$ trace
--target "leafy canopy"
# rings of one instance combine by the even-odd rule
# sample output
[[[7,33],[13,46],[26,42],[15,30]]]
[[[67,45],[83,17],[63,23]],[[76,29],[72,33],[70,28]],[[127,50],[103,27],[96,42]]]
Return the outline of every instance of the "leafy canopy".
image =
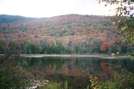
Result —
[[[115,10],[116,20],[114,16],[114,20],[113,25],[117,26],[118,28],[117,32],[116,30],[115,32],[121,36],[121,40],[122,44],[127,46],[129,51],[130,56],[133,55],[134,57],[134,0],[99,0],[99,3],[103,2],[106,3],[105,6],[109,5],[114,6],[115,6],[116,9]]]
[[[128,16],[133,17],[134,15],[134,0],[99,0],[99,4],[101,2],[105,2],[106,3],[105,6],[109,5],[113,5],[116,6],[116,16]]]

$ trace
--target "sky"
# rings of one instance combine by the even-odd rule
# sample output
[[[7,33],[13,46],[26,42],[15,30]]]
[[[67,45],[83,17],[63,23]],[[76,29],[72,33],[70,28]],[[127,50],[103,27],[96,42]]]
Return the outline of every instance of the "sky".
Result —
[[[109,7],[105,7],[103,3],[101,4],[99,4],[97,0],[0,0],[0,14],[17,15],[19,15],[27,17],[38,17],[36,18],[45,17],[50,17],[62,15],[71,14],[90,15],[108,15],[110,14],[109,9],[110,11]]]

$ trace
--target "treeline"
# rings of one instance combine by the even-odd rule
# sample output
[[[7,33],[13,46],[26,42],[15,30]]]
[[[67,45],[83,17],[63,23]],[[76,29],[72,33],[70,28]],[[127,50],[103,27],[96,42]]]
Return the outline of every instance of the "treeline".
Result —
[[[65,45],[61,43],[63,42],[57,41],[56,42],[56,43],[47,44],[43,43],[42,44],[34,43],[34,44],[29,42],[25,42],[25,43],[22,47],[22,53],[25,54],[91,54],[98,53],[96,54],[102,53],[107,54],[116,53],[118,52],[120,54],[127,53],[127,48],[124,46],[117,43],[114,44],[110,46],[103,45],[105,46],[105,50],[104,51],[103,46],[101,42],[95,43],[94,44],[94,45],[89,44],[84,42],[80,42],[76,45],[75,46],[71,40],[67,45],[68,46],[63,46]]]
[[[11,50],[8,48],[7,48],[10,43],[14,42],[18,44],[21,50],[21,53],[24,54],[91,54],[100,53],[109,54],[114,53],[123,54],[128,52],[128,48],[123,45],[122,46],[119,39],[117,39],[117,38],[112,41],[106,41],[109,39],[104,40],[104,41],[99,38],[90,38],[89,40],[88,36],[81,38],[83,37],[68,37],[60,39],[54,38],[52,37],[43,39],[35,38],[20,39],[8,42],[5,38],[1,36],[0,43],[1,41],[0,48],[0,54],[3,54],[7,49]],[[103,37],[102,39],[104,39]]]
[[[88,43],[82,42],[80,42],[76,45],[75,46],[71,40],[65,47],[64,44],[62,42],[58,41],[56,41],[56,43],[47,44],[45,43],[37,44],[39,43],[34,43],[26,42],[22,45],[21,46],[21,53],[24,54],[91,54],[98,53],[96,54],[102,53],[107,54],[116,53],[118,52],[119,54],[123,54],[128,52],[127,47],[124,46],[117,43],[113,44],[109,46],[105,45],[105,43],[98,42],[98,43],[96,42],[92,45]],[[0,54],[3,54],[5,51],[6,50],[6,46],[0,45]]]

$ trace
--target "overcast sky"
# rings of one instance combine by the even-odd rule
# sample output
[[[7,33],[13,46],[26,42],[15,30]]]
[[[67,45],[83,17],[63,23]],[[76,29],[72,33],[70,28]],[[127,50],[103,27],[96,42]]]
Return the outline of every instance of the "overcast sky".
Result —
[[[108,13],[109,8],[104,6],[104,4],[99,4],[97,0],[0,0],[0,14],[17,15],[19,15],[29,17],[49,17],[61,15],[70,14],[78,14],[87,15],[85,14],[92,15],[109,15],[109,11]]]

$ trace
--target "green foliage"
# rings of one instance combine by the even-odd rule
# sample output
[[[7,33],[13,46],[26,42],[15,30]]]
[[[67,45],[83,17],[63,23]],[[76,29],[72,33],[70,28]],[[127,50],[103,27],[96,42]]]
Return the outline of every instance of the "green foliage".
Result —
[[[129,54],[131,59],[133,59],[134,54],[133,56],[134,52],[133,50],[134,50],[133,46],[134,48],[134,18],[126,17],[128,18],[121,19],[118,23],[117,25],[119,29],[118,34],[120,34],[122,37],[121,42],[122,40],[122,44],[125,44],[128,49],[128,54]]]
[[[3,53],[3,46],[2,42],[6,42],[7,41],[1,39],[4,38],[8,39],[8,41],[14,41],[19,42],[17,41],[23,40],[24,42],[22,49],[24,51],[21,53],[26,54],[71,54],[69,53],[76,54],[81,54],[100,53],[105,53],[101,51],[100,48],[103,43],[103,42],[108,41],[112,43],[114,42],[114,37],[118,35],[117,34],[113,34],[113,29],[115,32],[116,27],[111,25],[112,21],[111,22],[112,17],[108,16],[96,16],[92,15],[88,16],[89,15],[84,15],[70,14],[72,15],[56,16],[58,17],[48,18],[46,20],[42,18],[34,20],[21,21],[13,23],[8,23],[0,24],[0,29],[4,29],[0,31],[3,34],[0,34],[0,42],[0,53]],[[105,52],[106,53],[110,53],[110,51],[113,50],[112,48],[109,48],[110,50],[109,52]],[[133,40],[132,37],[131,40]],[[119,38],[121,37],[116,37]]]
[[[101,2],[105,2],[105,6],[111,5],[115,5],[119,7],[114,8],[116,9],[116,11],[115,15],[118,16],[125,16],[123,15],[132,17],[134,13],[129,13],[134,10],[133,9],[134,0],[99,0],[99,4]]]
[[[128,46],[130,46],[134,45],[134,18],[124,18],[126,19],[122,19],[119,23],[118,21],[118,24],[117,24],[120,31],[118,32],[120,32],[122,36],[126,38],[126,42],[128,43]]]
[[[115,32],[121,36],[121,44],[124,45],[129,48],[130,47],[131,47],[133,51],[134,49],[133,50],[134,44],[134,15],[133,11],[134,5],[133,7],[134,1],[134,0],[120,0],[122,1],[116,0],[99,0],[99,4],[101,2],[106,2],[106,6],[109,5],[117,5],[118,7],[117,6],[115,11],[116,17],[113,18],[114,22],[112,23],[113,25],[118,27],[118,30]],[[134,52],[129,52],[129,54],[131,57],[132,60],[134,55],[133,54]]]
[[[109,80],[105,82],[100,82],[99,87],[98,89],[133,89],[134,87],[134,74],[130,73],[131,72],[127,72],[123,70],[119,72],[116,72],[114,75],[114,79]]]
[[[134,74],[123,69],[122,70],[115,72],[114,77],[114,78],[113,82],[117,84],[115,85],[118,85],[118,89],[134,89]]]
[[[9,23],[13,22],[22,21],[23,20],[24,21],[29,20],[33,20],[35,18],[26,18],[21,16],[17,16],[9,15],[11,16],[7,15],[0,15],[0,23]]]
[[[66,81],[62,83],[57,83],[51,82],[45,85],[38,88],[39,89],[73,89],[68,87],[68,82]]]
[[[110,81],[105,81],[107,82],[100,82],[100,84],[98,88],[96,89],[118,89],[116,84],[115,83]]]
[[[19,42],[10,41],[5,47],[4,51],[4,55],[0,56],[0,89],[25,89],[28,85],[29,87],[31,80],[30,82],[30,78],[33,77],[28,73],[19,65],[18,64],[20,63],[20,59],[22,61],[19,57],[19,56],[21,52],[22,42],[17,41]]]
[[[68,86],[68,82],[66,81],[64,82],[64,86],[65,88],[63,89],[68,89],[69,87]]]
[[[38,88],[40,89],[60,89],[60,84],[56,83],[49,83],[44,86]]]
[[[89,89],[89,85],[88,85],[86,89]]]
[[[30,77],[31,77],[25,70],[20,67],[18,67],[13,64],[12,64],[4,63],[6,64],[1,64],[0,67],[0,89],[23,89],[28,86],[30,85]]]
[[[3,62],[7,62],[10,63],[8,62],[12,63],[11,62],[15,64],[15,63],[19,61],[18,59],[17,61],[19,54],[20,56],[21,50],[21,45],[22,47],[21,43],[17,42],[19,43],[12,41],[11,41],[6,45],[4,47],[4,53],[3,51],[4,55],[2,56],[1,56],[0,60],[0,64],[5,63]]]
[[[90,77],[91,87],[90,85],[91,89],[134,89],[134,74],[123,69],[121,70],[119,70],[114,73],[114,78],[109,79],[111,80],[106,80],[105,82],[103,81],[99,81],[98,78],[92,75],[90,75],[89,79]]]

